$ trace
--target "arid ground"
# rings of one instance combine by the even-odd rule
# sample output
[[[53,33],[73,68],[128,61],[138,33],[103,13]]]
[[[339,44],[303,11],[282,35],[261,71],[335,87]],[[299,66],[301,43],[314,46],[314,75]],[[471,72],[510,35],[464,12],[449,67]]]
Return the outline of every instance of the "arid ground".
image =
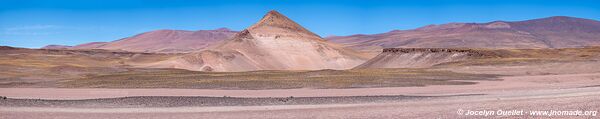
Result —
[[[517,76],[505,77],[500,81],[482,81],[477,84],[469,85],[444,85],[420,87],[363,88],[345,89],[285,89],[263,90],[225,90],[203,89],[100,89],[96,88],[88,89],[26,88],[2,88],[2,95],[15,98],[4,99],[0,102],[2,118],[39,118],[48,116],[66,118],[230,118],[439,118],[480,118],[484,117],[499,118],[548,118],[552,116],[470,116],[456,113],[460,110],[523,110],[527,111],[566,110],[596,111],[600,109],[598,101],[600,97],[600,72],[590,74],[574,74],[531,76]],[[552,118],[598,118],[594,116],[556,116]]]
[[[438,64],[427,68],[361,68],[345,70],[299,70],[285,71],[275,70],[240,72],[204,72],[165,68],[143,68],[143,63],[177,56],[181,54],[163,54],[103,51],[18,49],[5,47],[1,52],[0,67],[0,95],[7,97],[0,99],[0,118],[85,118],[484,118],[599,118],[591,113],[600,110],[600,67],[599,55],[600,47],[552,49],[492,50],[478,49],[486,55]],[[531,115],[532,111],[591,111],[583,115],[576,116],[562,115]],[[498,110],[513,111],[524,111],[523,115],[501,116]],[[494,111],[496,115],[465,115],[472,111]]]

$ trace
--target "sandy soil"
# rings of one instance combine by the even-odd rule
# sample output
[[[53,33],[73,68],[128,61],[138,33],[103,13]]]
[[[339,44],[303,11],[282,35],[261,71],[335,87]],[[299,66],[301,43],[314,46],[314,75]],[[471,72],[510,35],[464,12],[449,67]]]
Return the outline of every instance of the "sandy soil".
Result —
[[[457,114],[458,110],[478,110],[521,110],[528,111],[565,110],[600,111],[600,73],[590,73],[588,74],[574,74],[504,77],[502,81],[484,81],[474,85],[447,85],[419,87],[375,88],[349,89],[296,89],[274,90],[213,90],[191,89],[65,89],[31,88],[18,89],[14,88],[6,88],[0,89],[0,95],[7,96],[11,98],[77,99],[105,98],[131,96],[220,96],[226,95],[234,97],[287,97],[292,96],[301,97],[345,96],[390,95],[432,96],[463,94],[485,94],[477,95],[436,98],[426,98],[414,100],[381,101],[340,104],[335,103],[313,104],[271,105],[241,106],[187,106],[165,107],[140,107],[88,108],[66,107],[33,107],[29,106],[15,107],[0,107],[0,118],[42,118],[46,117],[69,118],[196,118],[200,117],[205,118],[411,118],[415,117],[426,118],[571,118],[599,118],[599,116],[501,116],[494,115],[490,116],[470,116]]]
[[[562,62],[540,63],[532,63],[524,65],[507,65],[501,66],[495,65],[485,66],[487,65],[478,66],[474,66],[454,67],[440,68],[446,70],[457,72],[467,73],[486,74],[491,74],[514,75],[532,75],[567,74],[595,73],[600,72],[600,61],[573,61],[571,62]]]
[[[600,110],[600,87],[590,87],[586,88],[577,88],[573,89],[528,91],[519,93],[509,92],[501,94],[460,97],[436,99],[411,100],[389,103],[334,104],[314,105],[281,105],[259,106],[227,106],[205,107],[175,107],[153,108],[91,108],[37,107],[10,107],[0,108],[0,114],[3,114],[2,118],[40,118],[47,117],[70,118],[196,118],[200,117],[205,118],[413,118],[417,117],[422,118],[522,118],[528,117],[545,118],[549,116],[471,116],[463,115],[456,113],[460,110],[522,110],[526,111],[549,110],[571,110],[594,111]],[[552,118],[597,118],[597,116],[555,116]]]
[[[600,73],[591,73],[589,74],[576,74],[554,75],[524,76],[504,77],[502,81],[480,81],[474,85],[437,85],[422,87],[399,87],[377,88],[330,89],[285,89],[263,90],[225,90],[203,89],[99,89],[95,88],[91,89],[48,88],[0,88],[0,95],[12,98],[54,99],[83,99],[106,98],[110,98],[134,96],[215,96],[220,97],[224,96],[237,97],[313,97],[336,96],[356,96],[379,95],[402,95],[425,96],[453,95],[464,94],[488,94],[516,90],[556,89],[573,88],[589,86],[595,86],[600,85]]]

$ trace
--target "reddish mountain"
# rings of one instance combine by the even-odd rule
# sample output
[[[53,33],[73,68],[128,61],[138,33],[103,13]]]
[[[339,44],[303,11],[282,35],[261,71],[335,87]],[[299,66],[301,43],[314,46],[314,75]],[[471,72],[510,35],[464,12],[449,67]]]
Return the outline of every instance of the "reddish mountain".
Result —
[[[59,45],[48,45],[41,48],[42,49],[68,49],[72,47],[73,46]]]
[[[151,52],[172,53],[176,52],[178,53],[199,51],[205,49],[205,48],[214,44],[231,38],[237,31],[232,31],[226,28],[218,28],[220,29],[212,30],[186,31],[182,30],[159,30],[147,32],[130,37],[110,42],[95,42],[87,43],[71,47],[61,47],[59,48],[80,49],[95,49],[118,50],[137,52]],[[58,48],[58,45],[49,45],[44,48]]]
[[[339,36],[326,38],[330,41],[343,44],[350,48],[358,50],[379,52],[383,48],[453,48],[458,47],[481,48],[554,48],[577,47],[600,44],[600,22],[592,20],[585,19],[559,16],[546,18],[523,21],[513,22],[498,21],[486,23],[452,23],[440,25],[431,25],[412,30],[396,30],[382,34],[364,35]]]
[[[97,49],[120,50],[139,52],[189,52],[198,51],[203,49],[215,43],[231,38],[236,32],[225,29],[212,30],[187,31],[179,30],[160,30],[143,33],[135,36],[107,43],[97,48]]]
[[[89,42],[91,43],[87,43],[78,45],[72,47],[72,49],[97,49],[102,46],[107,44],[110,42]]]

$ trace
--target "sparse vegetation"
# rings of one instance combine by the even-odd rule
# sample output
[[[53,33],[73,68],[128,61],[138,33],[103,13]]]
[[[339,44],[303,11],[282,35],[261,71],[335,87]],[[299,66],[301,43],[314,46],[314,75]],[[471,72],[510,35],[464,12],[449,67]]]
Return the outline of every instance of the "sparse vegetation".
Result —
[[[474,84],[474,82],[464,80],[493,80],[498,76],[494,75],[486,75],[457,73],[446,71],[432,71],[424,69],[380,69],[334,70],[304,71],[264,71],[242,72],[199,72],[183,70],[174,70],[162,69],[164,70],[147,71],[143,72],[135,71],[104,75],[92,76],[79,79],[73,79],[61,82],[59,87],[78,88],[90,87],[97,88],[196,88],[219,89],[278,89],[301,88],[353,88],[376,87],[396,87],[415,86],[438,85],[457,85]]]
[[[156,55],[156,60],[154,54],[142,54],[147,56],[140,56],[132,57],[118,53],[114,54],[109,52],[99,52],[101,56],[95,56],[94,52],[62,51],[47,52],[42,50],[19,49],[17,50],[0,50],[0,87],[55,87],[78,88],[192,88],[215,89],[278,89],[301,88],[349,88],[382,87],[420,86],[435,85],[456,85],[475,84],[471,80],[494,80],[499,75],[491,75],[460,73],[431,69],[364,69],[342,70],[294,71],[263,71],[241,72],[200,72],[176,69],[166,69],[132,68],[132,66],[121,66],[121,62],[137,62],[141,61],[148,62],[170,57],[175,55]],[[498,57],[490,57],[476,58],[463,61],[444,64],[437,66],[456,67],[476,65],[519,65],[535,63],[580,61],[585,60],[598,60],[600,56],[600,47],[582,48],[546,49],[490,50]]]

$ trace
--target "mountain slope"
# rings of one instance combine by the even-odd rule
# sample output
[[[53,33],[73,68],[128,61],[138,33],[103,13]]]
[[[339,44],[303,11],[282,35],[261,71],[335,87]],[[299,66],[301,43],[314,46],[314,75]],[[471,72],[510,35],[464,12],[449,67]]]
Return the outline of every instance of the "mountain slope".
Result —
[[[204,30],[194,31],[172,30],[159,30],[145,33],[131,37],[111,42],[97,48],[99,49],[120,50],[130,51],[141,52],[189,52],[201,50],[213,44],[232,37],[236,32],[225,29],[218,29],[216,30]]]
[[[494,53],[489,52],[484,50],[464,49],[432,48],[385,48],[380,54],[360,65],[354,68],[357,69],[372,68],[426,68],[445,63],[460,61],[466,60],[472,58],[491,57],[495,56]]]
[[[543,40],[547,43],[546,45],[552,48],[579,47],[589,45],[595,45],[600,44],[600,22],[592,20],[586,19],[577,18],[561,16],[552,17],[541,19],[530,20],[510,23],[516,29],[521,31],[525,31],[538,38]]]
[[[73,46],[59,45],[49,45],[45,46],[39,49],[68,49],[72,47]]]
[[[109,43],[110,42],[89,42],[91,43],[87,43],[78,45],[71,47],[71,49],[98,49],[100,47],[105,45]]]
[[[523,21],[513,22],[498,21],[486,23],[452,23],[440,25],[431,25],[412,30],[397,30],[381,34],[365,35],[339,36],[326,38],[330,41],[343,44],[350,48],[358,50],[373,52],[379,52],[383,48],[454,48],[458,47],[481,48],[554,48],[577,47],[600,44],[600,22],[592,20],[559,16],[561,17],[553,17]]]
[[[70,47],[64,46],[58,47],[58,45],[50,45],[43,48],[57,48],[80,49],[95,49],[118,50],[136,52],[148,52],[171,53],[179,53],[194,52],[202,50],[212,45],[225,40],[231,38],[235,35],[236,31],[232,31],[226,28],[219,28],[221,29],[209,30],[188,31],[182,30],[159,30],[147,32],[133,36],[110,42],[93,42],[82,44],[76,46]]]
[[[305,70],[328,69],[346,69],[351,68],[365,61],[367,59],[351,50],[345,49],[338,45],[330,43],[279,13],[275,11],[270,11],[257,23],[237,34],[231,39],[216,45],[208,50],[198,53],[189,54],[176,59],[158,63],[148,67],[163,67],[180,68],[192,70],[207,71],[241,71],[264,70]]]

